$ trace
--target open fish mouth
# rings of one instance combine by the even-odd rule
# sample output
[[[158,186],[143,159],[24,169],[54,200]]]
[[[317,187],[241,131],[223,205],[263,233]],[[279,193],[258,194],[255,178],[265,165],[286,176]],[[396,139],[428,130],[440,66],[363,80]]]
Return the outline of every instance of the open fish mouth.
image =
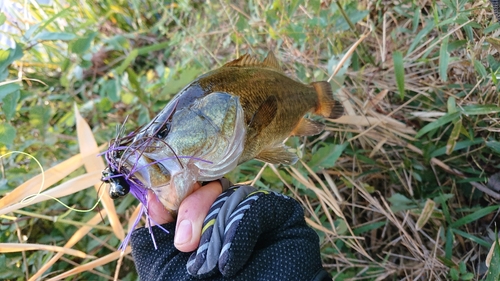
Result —
[[[122,151],[116,150],[124,147],[111,145],[110,148],[113,153],[107,152],[113,157],[108,157],[108,166],[103,172],[102,181],[110,184],[109,196],[113,199],[117,199],[131,193],[143,204],[147,204],[146,194],[148,189],[151,189],[158,197],[166,208],[171,211],[175,211],[180,201],[177,199],[186,195],[179,193],[176,188],[171,187],[172,179],[176,178],[180,175],[187,176],[181,159],[187,159],[191,161],[199,161],[207,163],[213,163],[199,158],[188,156],[174,156],[156,160],[145,156],[144,150],[126,148]],[[195,173],[196,169],[192,169],[189,173]],[[194,184],[192,180],[189,183]],[[164,164],[168,165],[167,169]],[[190,178],[186,177],[186,181]],[[166,194],[170,196],[163,196]]]

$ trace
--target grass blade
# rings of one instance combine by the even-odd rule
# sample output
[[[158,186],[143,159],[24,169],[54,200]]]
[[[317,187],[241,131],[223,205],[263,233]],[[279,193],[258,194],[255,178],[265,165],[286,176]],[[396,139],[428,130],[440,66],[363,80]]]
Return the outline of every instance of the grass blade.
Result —
[[[489,214],[494,211],[498,210],[500,207],[499,205],[495,205],[493,206],[489,206],[485,208],[481,209],[463,217],[450,224],[450,227],[455,228],[457,228],[464,225],[475,221]]]
[[[450,56],[448,52],[448,43],[449,37],[446,37],[442,42],[440,49],[439,60],[439,74],[441,78],[442,81],[447,81],[447,73],[449,62],[449,58]]]
[[[492,246],[491,247],[486,259],[486,263],[489,269],[487,273],[486,274],[486,281],[496,281],[500,280],[500,248],[499,239],[496,239]],[[497,237],[498,237],[498,233],[495,233]]]
[[[82,156],[78,154],[66,160],[51,168],[44,172],[45,179],[44,186],[41,186],[42,180],[42,174],[36,176],[27,181],[16,188],[4,197],[0,199],[0,213],[2,213],[2,208],[20,202],[24,198],[30,195],[35,194],[44,190],[61,180],[68,175],[73,172],[80,167],[83,163]]]
[[[493,105],[470,105],[468,106],[464,106],[463,109],[463,113],[470,116],[471,115],[478,115],[495,114],[500,112],[500,107]]]
[[[463,237],[472,241],[487,248],[490,247],[491,244],[485,240],[475,236],[463,231],[456,229],[452,229],[452,232]]]
[[[422,212],[417,221],[416,226],[417,231],[422,229],[424,225],[425,225],[432,215],[433,212],[436,205],[436,204],[433,200],[427,199],[426,203],[422,211]]]
[[[96,225],[100,223],[102,219],[106,217],[106,212],[101,212],[100,214],[98,213],[91,219],[86,223],[90,226],[84,226],[77,230],[64,246],[65,248],[69,248],[73,246],[78,242],[89,232],[94,228],[90,225]],[[36,280],[56,262],[62,257],[64,253],[59,252],[48,261],[44,263],[44,265],[27,281],[32,281]]]
[[[457,120],[460,118],[460,112],[456,112],[450,114],[448,113],[439,118],[435,121],[426,125],[416,134],[415,138],[419,138],[425,134],[431,131],[441,127],[445,125],[450,122]]]
[[[77,192],[85,189],[93,185],[100,180],[101,172],[94,172],[92,173],[87,173],[77,177],[71,179],[49,190],[39,194],[35,193],[34,197],[28,199],[24,201],[19,202],[4,208],[0,210],[0,216],[16,210],[44,201],[62,197],[73,194]]]
[[[55,246],[42,244],[24,243],[0,243],[0,253],[9,253],[25,251],[34,250],[40,250],[60,252],[82,258],[86,259],[91,258],[95,258],[94,256],[88,255],[81,251]]]
[[[396,51],[393,55],[394,71],[395,71],[396,81],[399,93],[401,99],[403,99],[405,95],[405,78],[404,65],[402,53],[400,51]]]
[[[459,119],[455,122],[454,127],[451,133],[446,146],[446,154],[449,155],[454,151],[458,137],[460,136],[460,133],[462,129],[462,121]]]
[[[126,255],[130,253],[131,252],[131,248],[130,246],[126,248],[124,252],[120,250],[107,255],[92,261],[92,262],[87,263],[76,267],[59,275],[47,280],[47,281],[51,281],[62,280],[67,277],[83,272],[88,271],[92,269],[106,264],[110,262],[118,259],[122,255]]]

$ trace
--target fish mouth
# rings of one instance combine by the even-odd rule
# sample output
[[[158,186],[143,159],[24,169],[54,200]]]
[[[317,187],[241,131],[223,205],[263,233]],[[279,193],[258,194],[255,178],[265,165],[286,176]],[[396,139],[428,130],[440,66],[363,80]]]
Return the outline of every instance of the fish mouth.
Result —
[[[194,185],[197,181],[198,171],[197,167],[193,165],[186,167],[174,157],[169,157],[165,159],[156,160],[144,154],[137,156],[131,156],[127,157],[127,166],[131,166],[131,177],[139,184],[135,186],[131,186],[131,191],[134,195],[138,193],[146,194],[148,189],[152,190],[166,209],[172,213],[177,211],[182,200],[193,191]],[[139,192],[133,192],[134,188],[139,189]],[[147,199],[141,202],[147,204]]]

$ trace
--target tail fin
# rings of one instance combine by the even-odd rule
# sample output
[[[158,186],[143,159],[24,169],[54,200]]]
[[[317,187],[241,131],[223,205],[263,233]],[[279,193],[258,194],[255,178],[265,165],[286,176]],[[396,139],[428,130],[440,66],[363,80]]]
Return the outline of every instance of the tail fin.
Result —
[[[329,118],[334,119],[340,118],[344,112],[344,108],[342,104],[338,101],[333,98],[333,94],[331,86],[328,82],[324,81],[318,81],[311,84],[314,88],[318,96],[318,104],[316,108],[315,114],[321,115],[321,116]]]

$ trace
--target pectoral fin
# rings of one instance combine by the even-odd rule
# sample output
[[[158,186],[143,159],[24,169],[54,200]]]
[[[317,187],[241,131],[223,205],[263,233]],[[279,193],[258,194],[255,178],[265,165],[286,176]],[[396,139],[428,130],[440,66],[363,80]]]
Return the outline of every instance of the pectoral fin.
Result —
[[[294,153],[288,151],[286,147],[282,144],[281,146],[269,148],[262,151],[256,156],[256,159],[272,164],[282,164],[291,165],[297,162],[298,158]]]
[[[261,104],[253,116],[248,126],[248,138],[253,138],[257,136],[266,127],[273,121],[276,115],[278,108],[278,104],[277,100],[275,96],[270,96]]]
[[[305,118],[302,118],[299,123],[294,129],[291,134],[293,136],[311,136],[316,135],[320,133],[324,130],[325,125],[323,123],[309,119]]]

